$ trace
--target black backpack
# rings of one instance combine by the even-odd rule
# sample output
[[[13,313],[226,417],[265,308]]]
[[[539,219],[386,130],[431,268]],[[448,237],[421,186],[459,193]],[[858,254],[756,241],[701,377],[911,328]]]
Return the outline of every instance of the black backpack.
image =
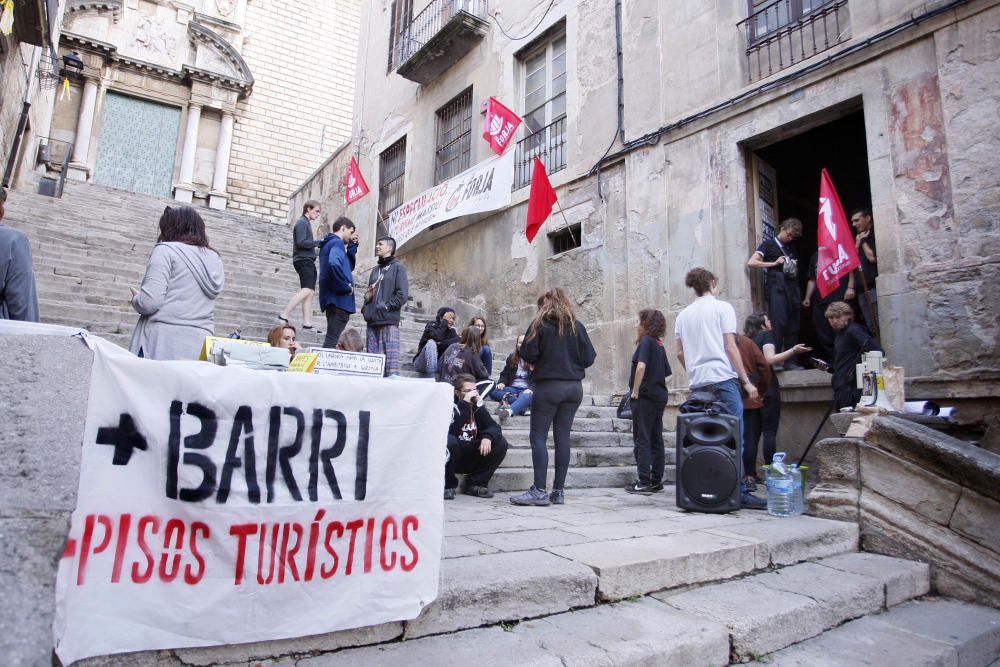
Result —
[[[680,405],[678,409],[680,413],[685,414],[699,413],[718,414],[731,414],[726,404],[719,400],[714,392],[706,390],[697,390],[692,392],[686,401]]]

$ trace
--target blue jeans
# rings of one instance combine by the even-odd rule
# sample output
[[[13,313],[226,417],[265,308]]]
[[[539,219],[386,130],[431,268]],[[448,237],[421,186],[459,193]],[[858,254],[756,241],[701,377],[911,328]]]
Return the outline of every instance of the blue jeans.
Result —
[[[730,414],[739,417],[739,432],[737,440],[737,458],[739,465],[740,493],[746,493],[746,485],[743,480],[744,478],[742,456],[744,426],[743,405],[738,379],[734,378],[722,382],[691,388],[703,391],[711,391],[716,395],[717,399],[725,404]]]
[[[480,356],[489,376],[493,374],[493,354],[489,345],[484,345],[481,350]]]
[[[506,386],[501,389],[497,388],[492,389],[489,395],[490,399],[500,402],[506,399],[513,415],[523,415],[531,406],[533,395],[531,388],[521,388],[510,386]]]

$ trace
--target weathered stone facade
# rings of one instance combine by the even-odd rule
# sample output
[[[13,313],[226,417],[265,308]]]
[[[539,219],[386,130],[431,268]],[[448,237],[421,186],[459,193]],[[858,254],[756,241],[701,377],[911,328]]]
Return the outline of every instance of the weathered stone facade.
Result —
[[[285,3],[238,0],[198,0],[192,3],[174,3],[163,0],[113,0],[90,2],[75,0],[67,5],[60,52],[77,51],[85,61],[84,77],[71,85],[71,97],[46,104],[52,117],[50,169],[67,162],[70,177],[221,209],[230,207],[272,220],[284,218],[288,194],[349,135],[360,1],[354,0],[298,2],[290,9]]]
[[[361,19],[370,29],[359,58],[358,73],[369,93],[358,96],[353,143],[305,184],[294,200],[323,194],[330,216],[341,212],[343,167],[360,142],[360,165],[373,192],[346,212],[359,223],[368,248],[373,242],[377,217],[380,153],[406,136],[405,198],[410,199],[433,185],[437,110],[471,84],[473,89],[472,165],[492,155],[481,134],[481,103],[493,95],[525,114],[525,58],[555,31],[566,32],[566,168],[549,171],[566,217],[554,212],[542,231],[582,224],[582,246],[557,254],[543,235],[528,245],[523,234],[528,187],[514,189],[511,206],[499,212],[450,221],[413,239],[402,251],[415,296],[486,314],[495,334],[510,340],[526,326],[536,295],[554,285],[571,292],[599,350],[597,368],[587,376],[595,392],[621,391],[627,380],[636,311],[653,305],[668,313],[668,325],[693,296],[682,280],[689,269],[703,264],[715,272],[740,318],[763,305],[746,262],[761,237],[762,222],[754,216],[753,164],[758,151],[852,113],[864,116],[855,171],[868,171],[861,190],[873,207],[879,253],[878,295],[883,343],[891,362],[905,367],[911,395],[955,400],[996,397],[1000,377],[995,296],[991,287],[997,276],[1000,210],[992,153],[1000,146],[999,95],[992,83],[1000,78],[999,4],[992,0],[954,2],[931,8],[911,0],[837,3],[838,32],[825,51],[758,79],[748,68],[745,4],[725,2],[665,4],[650,0],[622,3],[623,125],[618,127],[615,4],[583,0],[558,3],[543,17],[545,4],[511,0],[490,4],[509,35],[526,37],[513,42],[492,23],[482,42],[431,83],[418,85],[384,69],[392,2],[375,3]],[[830,398],[824,383],[785,377],[786,400],[800,401],[816,419],[796,420],[806,439]],[[686,387],[685,372],[674,361],[673,387]],[[835,160],[840,147],[835,140],[822,148]],[[815,231],[815,212],[803,222]],[[815,211],[812,194],[802,210]]]

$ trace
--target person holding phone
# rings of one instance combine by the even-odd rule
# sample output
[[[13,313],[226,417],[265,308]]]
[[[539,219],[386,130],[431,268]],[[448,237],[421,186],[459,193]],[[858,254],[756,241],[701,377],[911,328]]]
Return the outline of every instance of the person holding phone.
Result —
[[[501,428],[491,417],[488,410],[482,406],[482,400],[477,391],[475,378],[467,374],[460,374],[451,382],[455,390],[452,418],[448,436],[447,447],[449,455],[445,470],[444,500],[454,499],[458,485],[456,473],[468,475],[463,493],[479,498],[491,498],[493,494],[488,487],[491,478],[504,459],[508,448],[508,443],[503,437]]]

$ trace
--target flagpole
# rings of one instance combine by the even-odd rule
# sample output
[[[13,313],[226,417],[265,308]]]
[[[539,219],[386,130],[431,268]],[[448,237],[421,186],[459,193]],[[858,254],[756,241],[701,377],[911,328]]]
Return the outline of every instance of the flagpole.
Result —
[[[569,233],[574,244],[578,246],[576,239],[573,233],[572,228],[561,206],[557,198],[556,205],[566,224],[567,229]]]
[[[868,285],[863,271],[859,268],[857,271],[861,279],[863,291],[861,302],[862,306],[865,310],[868,319],[872,326],[874,336],[880,339],[879,325],[875,316],[871,301]]]

